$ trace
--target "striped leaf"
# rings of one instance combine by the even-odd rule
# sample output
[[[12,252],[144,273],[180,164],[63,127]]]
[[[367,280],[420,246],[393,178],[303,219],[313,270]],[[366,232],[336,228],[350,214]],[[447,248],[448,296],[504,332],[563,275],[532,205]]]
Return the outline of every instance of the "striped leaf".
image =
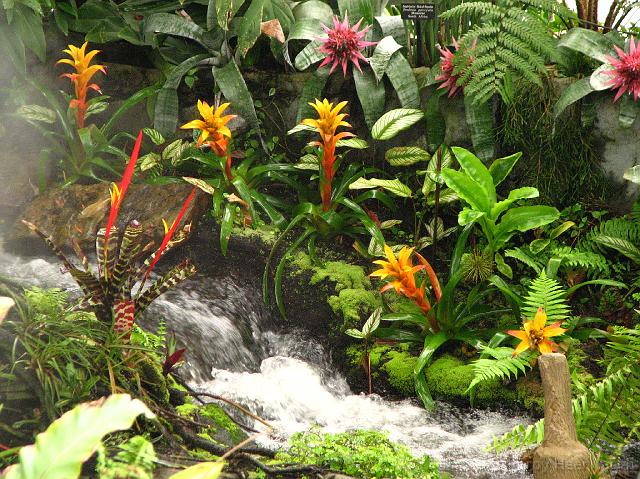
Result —
[[[377,140],[387,140],[392,138],[400,132],[410,128],[424,117],[422,110],[412,109],[403,109],[391,110],[384,114],[373,126],[371,132],[372,137]]]
[[[377,81],[372,71],[366,68],[361,72],[354,68],[353,73],[354,80],[359,100],[363,110],[365,121],[368,127],[371,128],[384,112],[385,102],[385,88],[384,83]]]
[[[385,154],[386,161],[392,166],[409,166],[422,161],[429,161],[430,157],[429,153],[418,147],[411,146],[407,147],[395,147],[388,150]]]
[[[399,179],[387,180],[375,178],[368,179],[364,178],[360,178],[349,185],[349,189],[353,190],[358,189],[382,188],[400,197],[410,197],[412,194],[411,189],[400,181]]]

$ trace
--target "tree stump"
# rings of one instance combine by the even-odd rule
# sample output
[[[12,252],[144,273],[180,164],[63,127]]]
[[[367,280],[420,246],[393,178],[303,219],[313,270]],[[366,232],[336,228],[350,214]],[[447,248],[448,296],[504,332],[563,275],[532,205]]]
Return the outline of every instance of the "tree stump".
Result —
[[[588,479],[591,467],[591,455],[588,449],[578,441],[574,418],[572,412],[572,399],[570,375],[566,358],[563,354],[542,354],[539,358],[539,365],[541,374],[545,400],[544,411],[544,439],[541,445],[535,451],[533,457],[533,469],[535,479]]]

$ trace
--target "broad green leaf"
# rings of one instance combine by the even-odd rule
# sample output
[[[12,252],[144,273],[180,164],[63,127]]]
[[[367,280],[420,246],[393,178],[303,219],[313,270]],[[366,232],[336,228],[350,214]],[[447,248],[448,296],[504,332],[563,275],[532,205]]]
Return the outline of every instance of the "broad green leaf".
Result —
[[[412,67],[402,53],[398,51],[393,54],[386,70],[386,74],[395,90],[401,105],[404,108],[420,108],[420,101],[419,92],[416,79]]]
[[[217,22],[220,27],[225,31],[229,29],[229,23],[233,14],[233,0],[215,0],[215,9]]]
[[[147,17],[144,23],[144,35],[146,40],[157,47],[156,34],[160,33],[182,37],[195,41],[210,51],[213,47],[205,34],[206,32],[194,22],[175,14],[165,13],[156,13]]]
[[[253,99],[235,61],[231,60],[223,67],[212,67],[214,79],[227,101],[231,103],[233,109],[243,117],[247,123],[259,132],[260,126],[254,105]],[[261,143],[263,141],[260,134]]]
[[[485,215],[485,213],[483,212],[468,208],[464,208],[460,212],[458,216],[458,221],[459,225],[464,226],[473,223]]]
[[[392,56],[398,50],[403,47],[398,44],[392,36],[387,36],[380,40],[376,46],[373,54],[369,59],[369,64],[375,76],[376,82],[381,82],[387,69]]]
[[[261,33],[260,27],[263,15],[265,0],[251,0],[251,3],[243,16],[238,35],[237,53],[243,58],[252,46],[254,45]]]
[[[169,479],[217,479],[220,475],[225,464],[224,462],[205,462],[201,463],[198,463],[170,476]]]
[[[517,231],[524,232],[550,223],[558,219],[559,213],[555,207],[536,205],[538,206],[526,206],[513,208],[506,212],[497,226],[495,230],[495,237],[496,247],[498,248],[505,244],[508,239]]]
[[[41,62],[44,62],[46,58],[46,42],[43,28],[42,17],[31,10],[23,9],[15,9],[15,16],[13,24],[23,44],[36,55]]]
[[[513,274],[512,269],[504,260],[504,259],[499,253],[495,253],[495,261],[498,271],[508,278],[511,279],[513,278]]]
[[[336,144],[336,147],[342,147],[356,149],[365,149],[369,146],[367,142],[360,138],[354,137],[352,138],[347,138],[339,140]]]
[[[111,131],[122,116],[133,107],[153,95],[158,91],[158,85],[156,84],[144,88],[136,92],[123,102],[113,114],[111,114],[109,120],[99,129],[105,137],[111,137]]]
[[[305,70],[315,63],[316,63],[325,58],[326,54],[320,51],[321,42],[318,40],[312,40],[296,57],[294,63],[295,68],[302,71]]]
[[[574,28],[564,35],[558,43],[558,47],[564,47],[586,55],[602,63],[608,63],[607,56],[611,54],[613,50],[613,43],[610,38],[600,33],[593,30],[589,30],[582,28]]]
[[[221,252],[225,257],[228,249],[228,245],[230,238],[231,234],[237,214],[238,207],[234,204],[229,202],[224,205],[223,215],[221,220],[220,237]]]
[[[56,119],[56,113],[52,110],[48,108],[37,105],[24,105],[19,107],[15,114],[27,120],[41,122],[51,124],[55,123]]]
[[[395,109],[387,112],[374,124],[371,130],[372,137],[377,140],[387,140],[392,138],[400,132],[409,128],[425,117],[421,110],[413,109]]]
[[[549,236],[552,240],[557,238],[569,229],[576,225],[573,221],[565,221],[560,225],[552,230]]]
[[[522,155],[523,153],[519,152],[509,156],[497,159],[493,162],[489,168],[489,171],[493,179],[494,186],[497,186],[503,182],[510,173],[515,165]]]
[[[496,200],[496,193],[493,178],[487,167],[483,164],[481,160],[466,149],[458,147],[453,147],[452,151],[459,163],[462,169],[469,177],[480,186],[486,195],[490,205],[494,204]]]
[[[287,135],[290,135],[302,132],[304,131],[309,132],[316,132],[316,129],[311,126],[301,123],[299,123],[294,127],[290,129],[287,133]]]
[[[164,137],[161,133],[156,130],[152,128],[143,128],[143,130],[144,134],[148,136],[155,145],[160,145],[162,144],[166,141]]]
[[[143,172],[151,170],[161,165],[161,158],[159,154],[154,152],[151,152],[139,158],[138,163],[140,170]]]
[[[440,95],[436,94],[432,94],[427,101],[425,110],[426,124],[427,125],[426,132],[427,143],[429,146],[434,148],[444,143],[446,132],[446,125],[444,117],[440,109],[439,103]]]
[[[337,0],[337,2],[341,18],[344,18],[347,13],[349,17],[349,23],[352,25],[356,23],[360,18],[364,18],[364,24],[373,24],[374,18],[376,13],[373,8],[374,2],[367,0]]]
[[[392,166],[409,166],[422,161],[429,161],[431,157],[428,152],[418,147],[412,146],[407,147],[394,147],[386,151],[385,156],[386,161]]]
[[[376,81],[372,72],[365,66],[364,70],[361,72],[356,69],[352,69],[356,90],[364,114],[365,122],[370,129],[384,112],[385,102],[386,97],[384,84]]]
[[[300,97],[298,100],[298,110],[296,120],[298,124],[305,118],[316,117],[316,112],[308,103],[313,101],[315,99],[322,99],[322,92],[328,79],[328,69],[318,69],[305,84]],[[288,133],[290,134],[295,130],[299,131],[302,127],[298,125]]]
[[[360,178],[349,185],[349,189],[354,190],[359,189],[382,188],[400,197],[410,197],[412,193],[410,188],[402,183],[399,179],[387,180],[375,178],[368,179],[364,178]]]
[[[454,170],[449,168],[442,169],[442,176],[448,187],[452,190],[461,198],[471,205],[475,210],[489,214],[491,207],[488,197],[485,192],[476,181],[472,180],[468,175],[463,172]]]
[[[346,334],[357,339],[363,339],[364,337],[363,333],[356,329],[348,329],[345,331],[345,335]]]
[[[320,22],[316,19],[310,18],[308,19],[302,19],[295,22],[290,31],[287,40],[283,46],[283,55],[286,62],[293,68],[296,68],[290,58],[289,49],[289,42],[296,40],[305,40],[314,41],[318,38],[326,35],[322,29]]]
[[[623,177],[627,180],[637,184],[640,184],[640,165],[637,165],[626,170],[624,173]]]
[[[606,73],[613,70],[613,68],[610,64],[607,63],[602,65],[593,72],[590,77],[589,81],[591,88],[595,91],[600,91],[610,89],[610,82],[612,77]]]
[[[128,394],[117,394],[93,402],[80,404],[53,422],[44,432],[37,435],[35,444],[23,447],[19,454],[19,463],[5,470],[5,479],[74,479],[80,476],[82,464],[95,452],[105,434],[130,428],[136,417],[143,413],[149,419],[156,417],[141,400],[131,398]]]
[[[365,324],[362,329],[362,332],[365,337],[368,337],[379,327],[382,313],[382,307],[377,307],[367,320]]]
[[[493,122],[494,116],[492,111],[490,102],[474,102],[472,96],[464,96],[465,114],[466,122],[469,129],[471,138],[475,153],[483,162],[487,162],[495,157],[496,148]]]
[[[319,0],[308,0],[303,2],[298,3],[292,10],[295,20],[298,21],[304,19],[313,19],[314,21],[322,23],[328,26],[331,26],[333,15],[333,11],[327,3]]]
[[[569,85],[562,93],[560,97],[554,106],[554,118],[557,119],[564,111],[567,107],[591,93],[595,91],[591,85],[590,78],[586,77],[579,80]]]
[[[378,14],[375,18],[374,29],[374,38],[383,38],[391,35],[401,47],[406,47],[408,34],[405,28],[405,21],[398,15],[382,15]]]
[[[547,248],[551,241],[550,239],[546,238],[541,238],[532,241],[529,246],[530,251],[535,255],[536,255],[541,252],[545,249]]]

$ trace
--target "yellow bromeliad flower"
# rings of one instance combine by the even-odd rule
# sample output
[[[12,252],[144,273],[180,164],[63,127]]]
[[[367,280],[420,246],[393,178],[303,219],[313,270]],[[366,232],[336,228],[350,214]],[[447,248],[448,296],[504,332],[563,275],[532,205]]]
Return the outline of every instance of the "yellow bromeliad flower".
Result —
[[[532,320],[525,320],[522,330],[510,330],[506,332],[522,341],[514,350],[513,357],[529,349],[534,350],[538,350],[543,354],[557,351],[558,345],[547,338],[561,335],[567,330],[560,327],[560,321],[546,327],[547,316],[541,306]]]
[[[431,305],[428,299],[426,298],[424,285],[417,286],[415,278],[415,273],[421,270],[425,270],[429,278],[436,297],[436,301],[439,301],[441,296],[441,288],[435,272],[429,263],[420,254],[415,253],[421,264],[414,265],[411,256],[414,252],[414,248],[403,247],[397,257],[391,248],[385,244],[384,249],[387,260],[377,260],[373,263],[382,267],[369,275],[372,277],[378,277],[381,279],[394,278],[381,288],[381,293],[393,288],[398,294],[402,294],[414,301],[422,310],[426,315],[431,309]],[[437,328],[435,322],[433,326]]]
[[[347,132],[335,133],[340,126],[351,127],[349,123],[343,120],[348,115],[340,112],[347,104],[347,101],[340,102],[334,108],[334,104],[325,99],[322,102],[317,99],[315,101],[308,104],[315,109],[318,114],[318,119],[309,118],[303,119],[302,124],[315,128],[321,136],[322,142],[315,142],[314,144],[322,147],[323,151],[322,158],[322,169],[323,175],[321,179],[321,187],[320,192],[323,205],[323,211],[328,211],[331,206],[331,202],[332,180],[334,176],[335,150],[337,142],[341,139],[348,137],[354,137],[353,133]]]
[[[60,60],[55,64],[66,64],[70,65],[75,69],[75,73],[66,73],[61,76],[69,78],[74,85],[75,89],[75,98],[71,101],[69,106],[76,109],[76,118],[78,128],[83,128],[85,114],[88,106],[86,100],[88,90],[92,89],[100,93],[102,93],[98,85],[90,82],[93,76],[98,72],[106,73],[105,65],[97,64],[91,65],[91,61],[100,51],[94,50],[86,52],[88,42],[85,42],[80,48],[70,45],[63,51],[69,55],[71,59],[64,58]]]
[[[200,135],[197,141],[198,147],[206,143],[217,156],[225,156],[227,153],[227,144],[232,135],[230,129],[225,125],[237,115],[223,115],[224,111],[229,107],[230,103],[224,103],[217,107],[210,105],[205,101],[198,100],[197,107],[203,120],[196,119],[181,126],[180,129],[197,129],[201,131]]]

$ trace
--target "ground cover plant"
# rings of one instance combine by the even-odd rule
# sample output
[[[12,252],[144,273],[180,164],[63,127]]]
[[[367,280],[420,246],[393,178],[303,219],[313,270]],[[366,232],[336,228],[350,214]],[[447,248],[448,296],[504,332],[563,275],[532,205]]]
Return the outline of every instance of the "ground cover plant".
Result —
[[[539,357],[555,352],[565,355],[570,373],[577,436],[593,455],[591,477],[612,477],[621,466],[639,472],[630,452],[640,443],[640,423],[635,402],[640,384],[640,283],[639,168],[628,158],[637,158],[640,97],[640,31],[633,1],[615,0],[605,19],[597,18],[597,2],[578,2],[575,9],[551,1],[436,2],[436,18],[419,23],[402,17],[399,5],[366,0],[149,1],[14,0],[0,5],[0,48],[9,65],[1,78],[0,103],[11,122],[0,129],[11,190],[0,194],[0,268],[0,476],[8,478],[57,477],[216,478],[225,471],[248,477],[314,477],[333,472],[358,477],[438,478],[463,474],[439,442],[474,433],[466,423],[528,409],[533,420],[513,427],[486,422],[476,427],[500,431],[486,447],[494,453],[537,446],[545,437]],[[4,247],[44,241],[78,288],[44,288],[40,281],[49,260],[24,262]],[[156,220],[146,223],[122,211],[134,183],[150,198],[141,208]],[[45,213],[17,207],[32,189]],[[183,197],[153,197],[177,182],[187,187]],[[459,452],[491,463],[477,447]],[[424,427],[436,437],[430,445],[414,427]],[[436,435],[439,420],[447,423],[446,439]],[[508,409],[509,413],[484,411],[485,404]],[[96,198],[95,185],[114,181]],[[508,469],[525,469],[513,455]]]

